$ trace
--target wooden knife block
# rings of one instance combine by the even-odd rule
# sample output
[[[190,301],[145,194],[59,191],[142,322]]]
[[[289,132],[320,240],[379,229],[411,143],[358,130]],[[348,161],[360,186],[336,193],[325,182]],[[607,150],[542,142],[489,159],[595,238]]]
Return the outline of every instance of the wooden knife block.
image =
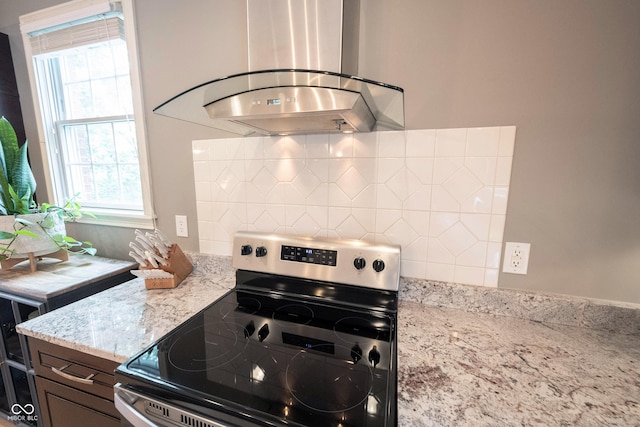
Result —
[[[192,272],[193,268],[192,264],[177,244],[173,244],[169,249],[169,254],[166,265],[159,265],[159,268],[174,275],[174,278],[167,278],[145,279],[145,285],[146,289],[167,289],[176,287]],[[141,269],[148,270],[152,268],[143,268]]]

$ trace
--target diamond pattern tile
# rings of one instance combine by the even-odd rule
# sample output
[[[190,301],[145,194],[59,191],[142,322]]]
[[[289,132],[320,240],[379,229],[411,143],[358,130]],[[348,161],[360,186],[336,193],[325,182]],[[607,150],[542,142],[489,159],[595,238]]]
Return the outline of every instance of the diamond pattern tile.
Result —
[[[305,206],[297,206],[287,205],[287,208],[285,212],[285,225],[291,229],[306,213]]]
[[[306,203],[308,205],[325,205],[325,208],[328,204],[329,196],[329,189],[328,184],[324,183],[320,183],[314,190],[307,198]]]
[[[403,246],[407,246],[413,243],[419,236],[417,232],[411,227],[407,221],[404,218],[394,223],[394,224],[386,230],[385,234],[389,236],[390,240],[398,243]]]
[[[433,180],[433,184],[443,184],[449,179],[457,172],[463,168],[463,158],[457,157],[437,157],[434,159]]]
[[[420,185],[415,191],[406,198],[403,204],[403,209],[411,211],[429,211],[431,204],[431,186],[425,185]]]
[[[329,205],[335,207],[351,207],[351,200],[345,192],[340,188],[338,184],[329,183],[328,186],[328,197]]]
[[[306,213],[298,219],[292,226],[293,231],[297,234],[310,235],[314,236],[319,232],[321,228],[319,224],[309,215]]]
[[[456,265],[462,265],[472,267],[485,267],[486,262],[487,250],[487,242],[476,242],[469,248],[458,256],[456,258]]]
[[[376,213],[375,209],[361,208],[352,208],[351,214],[364,228],[370,234],[370,230],[374,230],[375,228]]]
[[[406,166],[418,179],[422,184],[431,184],[433,181],[433,174],[434,162],[433,158],[406,158]]]
[[[458,222],[442,234],[439,238],[440,242],[449,250],[449,252],[455,256],[459,255],[478,241],[475,237],[462,223]]]
[[[453,266],[455,265],[455,257],[438,239],[432,238],[428,238],[428,256],[427,261],[428,263],[447,264]]]
[[[377,187],[376,206],[380,209],[402,209],[402,201],[388,186],[380,183]]]
[[[344,207],[330,207],[328,211],[328,227],[331,231],[337,229],[339,225],[343,223],[351,214],[351,209]]]
[[[354,216],[350,215],[343,222],[339,224],[336,228],[337,233],[343,238],[355,239],[359,239],[363,237],[367,234],[367,230],[356,220]]]
[[[404,168],[399,171],[386,182],[387,187],[389,187],[398,198],[399,200],[404,201],[418,189],[420,185],[420,181],[409,169]]]
[[[465,167],[471,172],[485,185],[493,185],[496,179],[496,166],[497,164],[496,157],[471,157],[465,159]]]
[[[497,283],[516,131],[514,126],[492,128],[425,130],[339,135],[318,135],[222,139],[194,142],[192,150],[201,251],[230,256],[232,238],[236,230],[244,229],[358,239],[400,244],[403,250],[401,275],[495,287]]]
[[[279,182],[291,182],[301,171],[304,167],[304,160],[298,159],[284,158],[277,160],[265,160],[264,165]]]
[[[482,183],[467,169],[460,169],[450,178],[443,184],[443,188],[446,189],[460,204],[477,191],[483,187]]]
[[[350,167],[336,182],[340,188],[350,199],[354,198],[367,187],[369,183],[356,168]]]
[[[255,220],[253,224],[254,224],[257,230],[272,232],[276,231],[280,224],[273,217],[269,212],[263,211],[261,215]]]
[[[380,209],[376,209],[376,223],[375,232],[386,236],[386,232],[391,226],[402,218],[402,210]],[[388,239],[385,241],[389,241]]]
[[[276,179],[266,168],[262,168],[255,176],[255,178],[251,181],[256,188],[264,194],[269,192],[279,183]]]
[[[403,254],[403,259],[415,261],[419,261],[426,262],[428,251],[428,239],[425,237],[418,237],[411,243],[402,247]]]
[[[431,199],[431,211],[442,212],[461,212],[460,204],[451,193],[446,190],[443,186],[439,185],[432,186]]]
[[[377,195],[376,190],[376,184],[370,184],[353,198],[351,202],[353,207],[366,208],[371,208],[376,206]]]
[[[283,183],[279,184],[284,187],[285,195],[284,203],[287,205],[304,205],[306,201],[306,194],[307,190],[303,187],[297,186],[292,183]]]

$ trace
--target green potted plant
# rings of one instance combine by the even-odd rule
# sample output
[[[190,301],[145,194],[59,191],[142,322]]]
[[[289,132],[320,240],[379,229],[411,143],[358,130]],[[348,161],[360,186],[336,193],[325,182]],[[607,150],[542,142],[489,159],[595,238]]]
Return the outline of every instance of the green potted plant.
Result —
[[[27,153],[28,141],[19,147],[16,134],[12,126],[3,116],[0,120],[0,260],[15,258],[19,259],[50,254],[63,250],[68,250],[95,255],[96,251],[90,242],[80,242],[66,234],[65,221],[73,221],[86,214],[74,198],[61,207],[44,203],[39,206],[35,203],[34,197],[36,188],[36,182],[28,162]]]

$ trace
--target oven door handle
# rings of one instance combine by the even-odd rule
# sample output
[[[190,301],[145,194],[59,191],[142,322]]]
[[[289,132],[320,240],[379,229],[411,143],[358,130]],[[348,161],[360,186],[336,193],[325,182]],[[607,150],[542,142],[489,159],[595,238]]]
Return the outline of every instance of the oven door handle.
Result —
[[[126,391],[116,385],[114,388],[115,389],[114,398],[114,403],[116,408],[129,423],[134,427],[157,427],[157,424],[153,423],[128,403],[125,400],[121,395],[121,393],[126,394]]]

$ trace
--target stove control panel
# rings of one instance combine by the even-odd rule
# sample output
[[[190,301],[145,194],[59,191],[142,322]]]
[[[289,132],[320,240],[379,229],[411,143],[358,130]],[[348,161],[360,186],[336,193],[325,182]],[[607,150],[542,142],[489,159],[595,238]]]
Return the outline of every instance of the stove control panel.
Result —
[[[234,239],[233,254],[233,266],[238,269],[334,282],[387,290],[397,291],[399,286],[400,250],[399,245],[382,245],[359,240],[329,239],[296,235],[250,232],[237,232]]]
[[[333,250],[322,249],[285,245],[281,245],[281,260],[324,265],[336,267],[337,251]]]

